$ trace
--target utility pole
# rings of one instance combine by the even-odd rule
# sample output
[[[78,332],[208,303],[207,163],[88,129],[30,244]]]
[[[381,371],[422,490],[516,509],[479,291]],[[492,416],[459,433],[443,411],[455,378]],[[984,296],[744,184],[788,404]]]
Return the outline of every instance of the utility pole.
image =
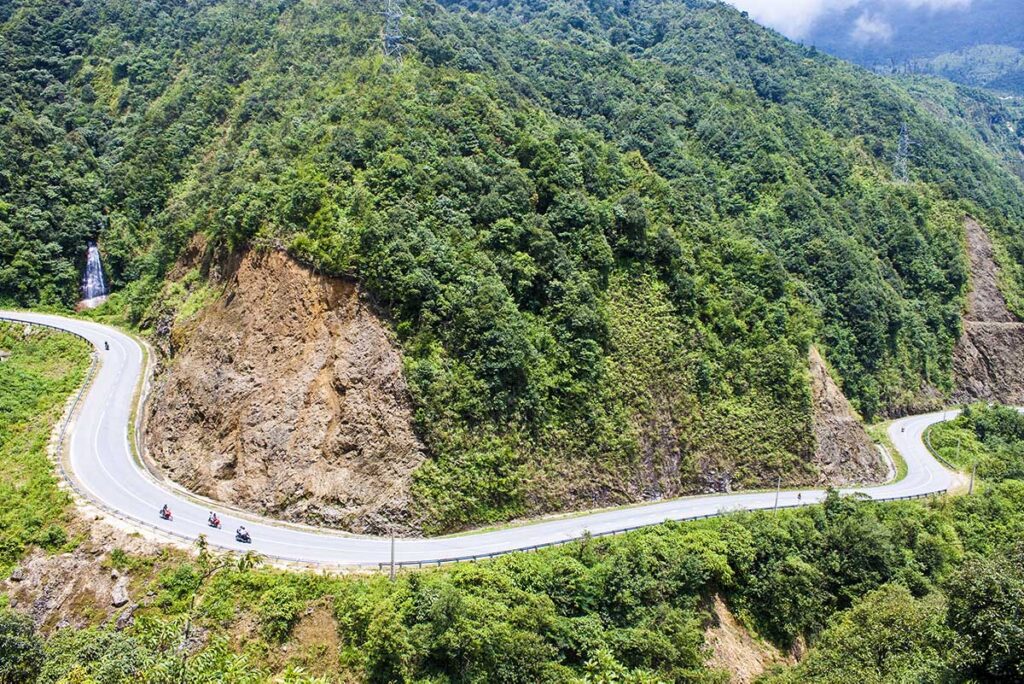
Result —
[[[977,459],[975,459],[972,468],[970,483],[969,488],[969,495],[973,495],[977,465]]]
[[[393,582],[395,578],[395,536],[393,527],[391,532],[390,555],[390,580]]]
[[[776,495],[773,510],[773,514],[777,513],[778,506],[780,493],[781,489],[781,474],[782,473],[778,474]]]

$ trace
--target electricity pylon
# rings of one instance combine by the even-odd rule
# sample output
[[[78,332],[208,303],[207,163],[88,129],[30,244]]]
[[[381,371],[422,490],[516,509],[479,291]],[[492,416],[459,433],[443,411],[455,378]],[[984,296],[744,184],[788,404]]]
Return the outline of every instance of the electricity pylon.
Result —
[[[400,0],[385,0],[385,8],[381,13],[384,17],[384,24],[382,32],[382,47],[385,57],[394,57],[400,61],[404,47],[403,43],[404,37],[401,32],[401,21],[403,13]]]

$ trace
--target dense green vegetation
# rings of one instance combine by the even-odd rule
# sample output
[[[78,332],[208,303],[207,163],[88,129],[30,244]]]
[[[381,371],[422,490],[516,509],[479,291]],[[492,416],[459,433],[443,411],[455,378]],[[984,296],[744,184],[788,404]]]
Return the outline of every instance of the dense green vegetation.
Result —
[[[0,470],[4,473],[0,480],[0,575],[5,575],[31,543],[53,552],[66,547],[69,541],[65,527],[68,496],[58,489],[47,449],[54,424],[61,414],[69,396],[82,382],[89,360],[89,349],[86,343],[70,335],[49,332],[35,326],[28,335],[24,326],[0,322],[0,350],[10,351],[11,357],[0,364]]]
[[[83,597],[70,615],[81,627],[42,632],[0,599],[0,680],[7,684],[39,682],[342,682],[720,682],[725,675],[708,669],[705,636],[712,597],[721,596],[744,624],[782,649],[804,640],[811,648],[797,668],[770,673],[769,682],[962,682],[1024,677],[1024,642],[1018,625],[1024,613],[1024,481],[1019,470],[992,467],[979,472],[994,478],[974,497],[882,504],[830,495],[824,505],[797,510],[743,514],[698,523],[668,524],[619,537],[593,539],[535,553],[510,555],[493,561],[402,573],[392,583],[385,575],[337,576],[260,568],[257,557],[218,558],[201,543],[193,556],[169,551],[142,557],[114,548],[102,557],[102,576],[114,570],[131,578],[131,594],[140,603],[129,623],[120,625]],[[15,352],[0,368],[5,472],[28,473],[3,480],[5,573],[30,544],[57,551],[67,542],[61,527],[66,503],[44,454],[45,437],[64,397],[81,377],[87,358],[85,346],[74,338],[38,330],[26,338],[21,326],[0,328],[0,345]],[[1021,417],[1010,409],[976,406],[942,429],[952,433],[968,429],[995,461],[1015,462],[1024,434]]]
[[[573,506],[611,504],[712,488],[757,486],[781,473],[790,483],[814,481],[806,357],[810,341],[819,341],[851,400],[865,416],[914,407],[952,386],[950,367],[966,279],[960,220],[966,211],[985,219],[1007,255],[1008,303],[1024,312],[1023,186],[972,140],[952,134],[899,87],[762,30],[728,7],[710,2],[419,2],[410,4],[405,61],[385,64],[373,48],[381,21],[373,8],[346,0],[254,4],[229,0],[189,3],[82,0],[67,5],[20,0],[0,7],[0,299],[27,305],[71,303],[85,241],[98,236],[123,311],[143,327],[168,318],[174,297],[161,295],[169,269],[196,234],[203,234],[207,266],[242,248],[284,248],[322,271],[356,276],[387,312],[403,346],[419,429],[433,456],[416,476],[416,512],[431,532]],[[891,163],[903,121],[918,142],[909,185],[894,182]]]
[[[907,76],[900,79],[901,84],[925,107],[950,128],[987,147],[996,158],[1019,177],[1024,178],[1024,98],[1006,98],[985,90],[956,84],[940,78],[921,76]]]
[[[932,73],[957,82],[1024,96],[1024,52],[1020,48],[1007,45],[982,44],[950,53],[941,54],[926,60],[916,61],[914,67],[928,73]]]
[[[1024,560],[1017,545],[1024,530],[1024,482],[1009,479],[976,496],[929,503],[875,504],[832,496],[825,505],[803,510],[743,515],[695,524],[670,524],[618,538],[592,540],[533,554],[517,554],[490,562],[403,573],[392,584],[385,575],[346,577],[281,572],[223,563],[203,552],[193,560],[134,558],[116,551],[108,561],[139,578],[133,585],[144,599],[132,626],[120,632],[108,626],[38,635],[0,609],[0,649],[11,632],[21,635],[7,662],[36,662],[18,682],[97,681],[264,681],[281,672],[285,681],[318,681],[545,682],[636,682],[721,681],[721,674],[707,670],[704,638],[710,596],[721,595],[745,623],[782,648],[805,638],[812,648],[797,669],[774,672],[769,681],[961,682],[1017,679],[1024,674],[1024,643],[1018,626],[1024,609]],[[200,637],[183,658],[178,649],[187,619]],[[315,617],[329,617],[328,633],[312,633],[302,625]]]
[[[953,420],[934,426],[930,431],[930,437],[933,448],[948,461],[966,471],[976,468],[978,477],[996,482],[1008,479],[1024,480],[1024,416],[1013,408],[982,403],[965,407],[960,416]]]

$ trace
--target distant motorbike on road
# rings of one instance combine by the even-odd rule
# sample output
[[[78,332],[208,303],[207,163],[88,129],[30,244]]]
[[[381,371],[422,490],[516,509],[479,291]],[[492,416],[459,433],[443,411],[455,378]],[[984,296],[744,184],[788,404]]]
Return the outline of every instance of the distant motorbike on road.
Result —
[[[215,513],[211,512],[208,519],[208,524],[209,526],[217,529],[221,529],[222,525],[221,521]]]
[[[236,532],[235,539],[239,542],[248,544],[251,543],[251,537],[248,531],[244,527],[240,527]]]
[[[159,516],[164,520],[169,521],[173,521],[173,515],[170,509],[165,505],[159,510]]]
[[[105,350],[109,350],[109,342],[105,340],[104,345]]]

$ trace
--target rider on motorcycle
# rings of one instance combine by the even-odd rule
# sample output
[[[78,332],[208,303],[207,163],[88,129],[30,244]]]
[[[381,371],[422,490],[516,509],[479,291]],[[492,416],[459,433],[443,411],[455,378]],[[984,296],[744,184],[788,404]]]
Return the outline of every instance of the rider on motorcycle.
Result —
[[[219,518],[215,513],[211,511],[209,515],[208,522],[211,526],[216,527],[220,527],[221,523]]]
[[[160,510],[160,516],[165,519],[170,519],[172,514],[168,506],[165,503]]]
[[[249,539],[249,534],[244,525],[239,527],[236,531],[236,537],[243,539]]]

